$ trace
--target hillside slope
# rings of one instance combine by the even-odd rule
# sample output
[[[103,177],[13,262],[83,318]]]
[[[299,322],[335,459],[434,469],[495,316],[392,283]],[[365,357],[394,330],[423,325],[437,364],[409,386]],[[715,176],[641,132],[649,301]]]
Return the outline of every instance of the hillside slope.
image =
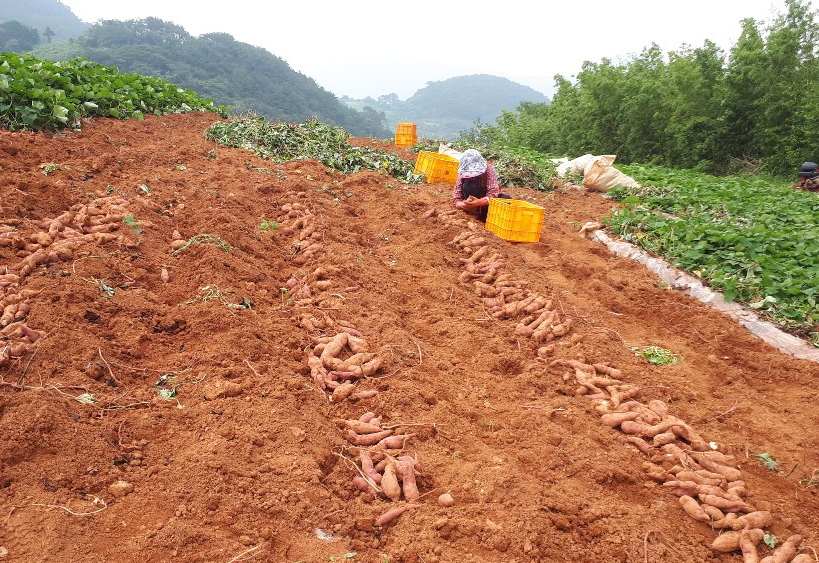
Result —
[[[196,113],[132,121],[91,119],[78,134],[0,133],[0,291],[14,312],[0,335],[7,360],[0,367],[0,509],[5,515],[0,543],[8,561],[65,563],[120,562],[353,561],[366,563],[481,562],[741,561],[738,552],[720,554],[709,548],[717,532],[683,513],[675,491],[651,479],[643,465],[650,460],[676,472],[668,453],[602,423],[600,407],[632,394],[632,408],[662,400],[677,422],[715,443],[728,458],[694,452],[698,441],[671,434],[669,443],[690,452],[677,458],[740,472],[745,502],[774,516],[766,531],[782,540],[799,532],[814,546],[819,528],[817,365],[783,356],[716,311],[662,286],[639,265],[613,256],[603,247],[577,235],[577,226],[606,214],[613,202],[578,189],[547,193],[512,188],[512,195],[542,204],[548,212],[540,243],[508,244],[451,208],[448,184],[404,185],[373,171],[346,176],[310,160],[273,164],[243,150],[220,147],[203,136],[215,115]],[[404,503],[356,489],[361,452],[378,453],[350,443],[340,421],[357,419],[369,411],[380,418],[380,427],[408,436],[392,453],[417,456],[419,499],[396,521],[377,527],[375,518]],[[350,364],[333,368],[353,378],[356,391],[378,391],[374,397],[331,401],[319,378],[342,353],[320,356],[331,336],[350,356],[350,334],[361,334],[381,366],[360,380]],[[548,350],[515,327],[525,314],[496,315],[475,289],[543,298],[540,307],[554,318]],[[629,348],[649,344],[678,352],[679,363],[651,366]],[[586,384],[596,362],[621,370],[594,395]],[[753,454],[770,453],[780,471],[768,470]],[[449,509],[435,502],[444,491],[455,497]],[[465,268],[478,264],[485,288]]]
[[[181,26],[154,17],[138,20],[104,20],[91,27],[79,40],[42,45],[34,51],[38,57],[54,61],[84,57],[104,65],[117,67],[121,72],[160,77],[212,99],[219,105],[230,105],[235,114],[251,112],[274,121],[302,122],[312,117],[343,127],[352,134],[387,138],[390,133],[384,126],[382,116],[371,110],[358,112],[341,103],[333,94],[321,87],[311,78],[294,70],[283,60],[264,49],[235,40],[229,33],[214,33],[192,36]]]
[[[23,2],[16,0],[0,0],[0,21],[15,20],[37,29],[43,41],[49,41],[48,37],[42,36],[48,27],[54,34],[50,41],[61,41],[79,36],[92,25],[82,21],[66,6],[60,2],[53,0],[27,0]]]

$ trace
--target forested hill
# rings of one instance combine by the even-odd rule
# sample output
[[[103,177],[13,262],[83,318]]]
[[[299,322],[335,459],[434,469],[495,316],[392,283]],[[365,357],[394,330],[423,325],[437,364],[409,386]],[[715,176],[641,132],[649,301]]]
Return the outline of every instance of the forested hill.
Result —
[[[287,63],[264,49],[237,41],[228,33],[211,33],[196,37],[191,35],[181,26],[155,18],[140,20],[105,20],[93,25],[85,34],[75,40],[41,44],[34,52],[35,56],[52,61],[66,60],[81,56],[105,65],[117,67],[120,71],[159,77],[213,99],[218,105],[231,105],[234,113],[252,112],[273,121],[302,122],[312,117],[329,124],[341,126],[351,135],[387,138],[393,134],[385,125],[384,116],[371,108],[358,111],[343,104],[330,92],[323,89],[312,79],[291,69]]]
[[[398,122],[412,122],[417,124],[419,135],[429,138],[454,138],[461,132],[471,129],[476,122],[493,123],[505,111],[515,111],[523,102],[548,103],[548,98],[543,94],[531,88],[501,77],[486,75],[467,75],[429,83],[404,102],[400,101],[396,94],[361,100],[341,99],[353,108],[371,107],[386,114],[388,127],[394,128]]]
[[[16,21],[21,23],[27,27],[35,29],[39,34],[43,41],[58,41],[80,36],[91,25],[82,21],[66,6],[57,0],[0,0],[0,22]],[[0,44],[0,49],[6,49],[5,45]]]

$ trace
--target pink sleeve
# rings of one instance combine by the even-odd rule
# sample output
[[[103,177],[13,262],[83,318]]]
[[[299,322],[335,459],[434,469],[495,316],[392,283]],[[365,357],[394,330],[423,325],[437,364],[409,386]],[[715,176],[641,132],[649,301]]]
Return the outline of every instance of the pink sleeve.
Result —
[[[491,199],[498,196],[500,192],[500,188],[498,180],[497,172],[494,166],[488,163],[486,173],[487,197]]]
[[[462,200],[462,180],[459,175],[456,181],[455,186],[453,192],[453,206],[457,202]]]

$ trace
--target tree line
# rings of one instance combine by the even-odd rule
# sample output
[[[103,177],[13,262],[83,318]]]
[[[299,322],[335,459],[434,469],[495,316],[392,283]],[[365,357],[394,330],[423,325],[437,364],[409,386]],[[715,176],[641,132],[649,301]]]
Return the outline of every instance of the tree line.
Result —
[[[696,48],[685,45],[665,55],[655,43],[624,62],[616,63],[608,59],[584,63],[573,82],[560,75],[555,76],[556,92],[550,104],[522,103],[515,112],[505,111],[493,126],[479,126],[479,133],[490,144],[534,149],[550,155],[616,154],[619,162],[655,164],[719,174],[754,171],[793,177],[803,161],[819,161],[819,97],[816,14],[805,0],[786,0],[784,9],[767,23],[748,18],[741,21],[741,34],[727,55],[711,40]]]

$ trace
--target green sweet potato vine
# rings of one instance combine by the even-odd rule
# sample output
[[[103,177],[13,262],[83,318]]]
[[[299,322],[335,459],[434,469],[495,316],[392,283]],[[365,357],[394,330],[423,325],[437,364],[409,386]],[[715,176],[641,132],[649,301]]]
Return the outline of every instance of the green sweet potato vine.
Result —
[[[206,137],[225,146],[241,148],[252,151],[260,157],[278,162],[306,159],[317,160],[327,166],[348,174],[364,170],[383,170],[404,183],[420,183],[424,177],[414,173],[414,165],[390,153],[366,147],[354,147],[348,143],[349,136],[343,128],[325,124],[315,119],[300,123],[270,122],[260,117],[243,117],[213,124],[206,132]]]
[[[146,113],[161,114],[210,111],[226,116],[228,108],[214,105],[212,101],[201,97],[193,91],[181,88],[165,80],[134,74],[123,74],[113,67],[108,67],[83,58],[78,58],[63,62],[53,62],[13,53],[0,53],[0,127],[10,130],[56,130],[66,127],[78,127],[81,119],[87,117],[142,118]]]
[[[819,246],[813,242],[819,221],[819,194],[793,190],[789,186],[759,177],[715,177],[693,172],[646,166],[633,165],[620,168],[646,187],[631,189],[618,187],[608,193],[624,205],[605,220],[615,233],[653,253],[660,255],[676,266],[698,275],[713,288],[722,292],[726,299],[742,302],[797,334],[806,334],[819,325],[819,308],[817,304],[819,289]]]

